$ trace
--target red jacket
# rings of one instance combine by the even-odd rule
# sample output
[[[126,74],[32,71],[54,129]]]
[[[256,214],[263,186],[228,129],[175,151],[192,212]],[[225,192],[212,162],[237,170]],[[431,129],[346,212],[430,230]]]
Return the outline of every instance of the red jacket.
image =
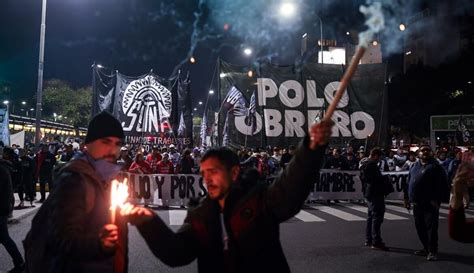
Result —
[[[173,163],[171,161],[163,162],[165,161],[160,161],[158,164],[158,173],[161,174],[174,174],[174,170]]]
[[[161,153],[160,155],[159,153],[157,157],[154,157],[152,153],[147,155],[146,160],[150,165],[152,169],[152,173],[158,173],[158,164],[162,159]]]
[[[129,172],[135,173],[150,174],[152,173],[152,169],[149,163],[148,162],[143,160],[144,161],[138,161],[140,162],[135,161],[132,163],[129,169]]]
[[[451,208],[449,210],[448,222],[448,226],[449,234],[452,239],[460,242],[469,243],[474,243],[474,220],[467,221],[465,216],[464,209],[455,210]]]

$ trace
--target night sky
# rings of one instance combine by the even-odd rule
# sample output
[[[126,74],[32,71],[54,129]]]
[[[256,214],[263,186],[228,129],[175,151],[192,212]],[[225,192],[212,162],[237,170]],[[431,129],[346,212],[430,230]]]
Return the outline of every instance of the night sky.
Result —
[[[62,79],[77,87],[88,86],[91,82],[91,66],[95,61],[111,71],[117,70],[125,75],[136,76],[147,73],[151,69],[161,77],[169,77],[181,61],[181,70],[191,72],[193,102],[206,99],[218,56],[228,62],[245,65],[268,59],[279,64],[293,64],[300,52],[300,38],[303,33],[319,36],[319,21],[316,15],[321,15],[325,39],[347,40],[346,31],[356,32],[364,30],[363,17],[358,11],[358,6],[366,1],[299,0],[287,1],[297,5],[296,16],[284,20],[278,17],[277,9],[283,1],[271,0],[260,1],[228,0],[203,0],[199,1],[183,0],[170,1],[152,0],[48,0],[46,30],[45,64],[44,79]],[[8,99],[18,101],[25,99],[32,102],[36,92],[41,9],[41,0],[2,0],[0,4],[0,82],[11,86],[12,93]],[[395,16],[406,15],[419,7],[418,1],[398,1],[387,1],[395,3],[406,3],[396,9]],[[248,46],[254,50],[251,57],[243,56],[242,49]],[[197,60],[197,64],[191,64],[187,61],[192,54]]]

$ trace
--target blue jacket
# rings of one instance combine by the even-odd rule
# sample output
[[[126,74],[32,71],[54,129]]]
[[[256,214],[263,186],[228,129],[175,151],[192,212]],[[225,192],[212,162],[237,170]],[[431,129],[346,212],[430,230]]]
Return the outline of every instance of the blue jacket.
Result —
[[[433,159],[424,165],[419,161],[415,163],[409,172],[408,181],[408,196],[411,203],[424,204],[434,201],[438,203],[446,202],[446,195],[449,199],[449,186],[447,180],[447,175],[442,166]]]

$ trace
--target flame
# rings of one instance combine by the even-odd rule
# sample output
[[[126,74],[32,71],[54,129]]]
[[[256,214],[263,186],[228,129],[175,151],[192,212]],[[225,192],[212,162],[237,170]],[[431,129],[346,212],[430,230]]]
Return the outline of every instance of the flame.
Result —
[[[112,180],[111,193],[111,210],[115,210],[118,207],[123,207],[129,196],[128,189],[127,179],[124,179],[123,183],[116,180]]]
[[[367,48],[368,44],[373,40],[374,35],[384,29],[385,25],[384,16],[382,10],[382,6],[380,2],[375,2],[370,6],[360,6],[359,11],[365,15],[366,19],[365,23],[368,27],[367,30],[359,34],[359,46],[362,47]]]

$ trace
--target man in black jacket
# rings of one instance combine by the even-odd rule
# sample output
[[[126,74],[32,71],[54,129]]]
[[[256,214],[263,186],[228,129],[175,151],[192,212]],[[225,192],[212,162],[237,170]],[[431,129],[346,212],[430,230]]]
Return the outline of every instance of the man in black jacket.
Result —
[[[20,149],[19,152],[20,156],[19,160],[20,164],[20,173],[21,179],[20,183],[18,187],[18,193],[20,200],[20,204],[17,206],[21,208],[24,206],[24,196],[26,193],[26,200],[31,202],[30,203],[33,207],[33,202],[36,194],[35,187],[34,177],[35,169],[35,160],[28,156],[26,149]]]
[[[34,244],[39,236],[48,236],[46,251],[38,260],[29,260],[29,257],[38,257],[38,253],[26,254],[28,267],[30,271],[41,262],[41,269],[33,272],[56,272],[66,273],[70,272],[99,273],[122,273],[127,272],[127,224],[117,217],[116,224],[109,224],[110,206],[110,183],[121,169],[116,163],[124,137],[123,130],[119,121],[106,112],[102,112],[93,118],[89,124],[88,131],[85,141],[88,150],[83,154],[67,163],[60,171],[57,181],[57,186],[45,202],[33,220],[32,227],[25,240],[25,249],[34,249],[28,245]],[[39,215],[46,215],[46,222],[42,222]]]
[[[388,250],[383,241],[381,235],[381,226],[383,222],[385,210],[385,198],[384,179],[378,165],[382,154],[381,148],[375,148],[371,150],[369,159],[361,166],[361,175],[363,186],[363,190],[364,196],[367,200],[368,211],[368,215],[366,227],[366,240],[365,245],[370,246],[374,249],[383,250]]]
[[[8,223],[8,215],[12,212],[14,200],[12,181],[12,174],[13,166],[11,161],[14,156],[14,150],[10,148],[3,148],[3,159],[0,159],[0,243],[4,245],[8,253],[12,257],[15,268],[8,272],[23,272],[24,266],[24,261],[15,243],[9,235],[7,221]]]
[[[418,236],[423,246],[423,249],[416,251],[414,255],[420,255],[427,256],[427,261],[434,261],[438,260],[438,235],[439,213],[439,209],[441,201],[448,201],[449,197],[449,186],[447,180],[447,175],[444,169],[436,160],[433,156],[430,146],[425,145],[420,148],[420,161],[416,162],[410,169],[408,179],[408,189],[404,188],[405,198],[405,204],[408,208],[411,202],[414,206],[414,214],[415,224]]]
[[[241,186],[239,159],[235,153],[226,148],[212,149],[205,154],[201,160],[201,174],[208,188],[208,195],[197,207],[190,209],[182,227],[175,233],[156,215],[148,209],[130,206],[123,209],[121,213],[129,216],[132,223],[137,225],[138,229],[147,242],[154,255],[170,266],[179,266],[187,264],[198,258],[198,272],[290,272],[289,267],[283,252],[279,237],[279,224],[289,219],[299,212],[312,187],[321,166],[325,148],[330,136],[333,123],[324,121],[311,128],[309,137],[305,137],[293,157],[279,177],[270,185],[258,184],[246,190]]]
[[[48,146],[46,144],[42,144],[41,149],[36,155],[35,159],[36,169],[36,179],[39,180],[40,186],[40,190],[41,198],[38,203],[44,203],[46,196],[46,184],[48,184],[48,188],[50,193],[51,193],[54,187],[53,182],[53,170],[56,163],[56,159],[54,155],[48,150]]]

